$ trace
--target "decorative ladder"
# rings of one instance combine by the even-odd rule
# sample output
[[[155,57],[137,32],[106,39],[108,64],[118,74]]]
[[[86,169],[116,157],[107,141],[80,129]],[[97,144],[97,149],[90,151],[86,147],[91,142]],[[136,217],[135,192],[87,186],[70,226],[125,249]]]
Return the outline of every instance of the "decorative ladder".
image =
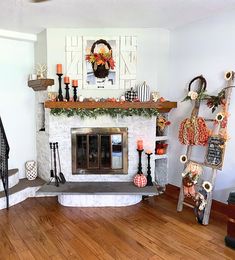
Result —
[[[0,118],[0,174],[2,181],[5,194],[6,198],[6,204],[7,210],[9,207],[9,202],[8,185],[8,165],[9,153],[10,149],[9,146],[5,132],[2,122],[1,117]]]
[[[198,164],[202,166],[202,167],[206,167],[210,168],[210,181],[213,187],[211,192],[207,193],[206,204],[204,211],[202,223],[204,225],[208,225],[209,221],[210,214],[212,202],[212,195],[214,188],[218,169],[208,165],[204,163],[206,162],[200,162],[193,160],[190,159],[192,154],[193,149],[193,145],[188,145],[187,148],[186,155],[188,159],[188,163],[190,161]],[[227,81],[227,84],[225,88],[224,87],[225,93],[225,104],[224,111],[227,112],[229,108],[232,90],[232,84],[234,81],[235,72],[231,72],[232,74],[231,78]],[[183,181],[181,185],[180,191],[177,208],[177,211],[180,212],[183,210],[183,205],[193,208],[195,207],[189,203],[185,202],[184,199],[185,199],[184,192]],[[194,117],[198,117],[200,105],[200,100],[196,100],[195,103],[194,107],[191,114],[191,117],[196,116]],[[212,135],[218,134],[220,130],[220,124],[217,126],[214,125],[212,131]],[[200,80],[200,82],[198,88],[199,92],[202,90],[204,82],[201,80],[201,76],[194,78]],[[209,121],[213,123],[214,119],[205,119],[205,121]],[[184,168],[185,169],[187,165],[187,162]],[[226,131],[227,127],[227,125],[225,129]]]

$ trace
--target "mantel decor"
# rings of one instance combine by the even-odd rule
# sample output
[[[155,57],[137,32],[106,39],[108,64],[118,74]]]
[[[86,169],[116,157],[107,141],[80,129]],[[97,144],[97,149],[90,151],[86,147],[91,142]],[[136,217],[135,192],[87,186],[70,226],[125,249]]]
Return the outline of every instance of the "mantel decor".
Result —
[[[149,108],[138,108],[140,109],[134,108],[130,108],[126,109],[120,108],[92,108],[94,109],[79,108],[75,109],[75,108],[68,109],[58,108],[54,108],[52,109],[51,109],[50,113],[55,116],[65,115],[68,117],[76,116],[80,116],[82,118],[88,117],[89,118],[96,118],[103,115],[108,115],[114,118],[115,117],[120,116],[121,118],[129,116],[140,116],[149,118],[153,116],[158,116],[159,114],[158,110]]]
[[[162,102],[130,102],[126,101],[122,102],[103,101],[105,102],[100,101],[96,102],[94,101],[74,102],[73,101],[67,102],[61,102],[49,101],[49,100],[44,103],[45,108],[49,108],[51,109],[55,108],[66,109],[80,109],[85,108],[83,109],[104,108],[116,108],[123,109],[134,108],[138,109],[145,108],[157,109],[160,113],[165,113],[169,112],[172,108],[176,108],[177,106],[177,102],[166,101]]]
[[[86,117],[95,118],[100,115],[108,115],[112,117],[117,117],[118,115],[122,117],[129,116],[139,116],[148,117],[157,116],[161,113],[169,112],[172,108],[176,108],[178,103],[169,101],[161,102],[107,102],[109,101],[101,102],[93,102],[89,101],[83,102],[65,102],[45,101],[45,108],[51,108],[51,114],[57,116],[62,115],[66,115],[69,117],[78,115],[82,118]]]
[[[59,101],[63,101],[64,97],[63,99],[62,89],[61,82],[62,82],[62,78],[63,74],[61,73],[57,73],[59,85],[58,98]]]
[[[115,63],[112,56],[112,49],[110,45],[106,40],[102,39],[95,41],[92,45],[91,49],[91,53],[86,55],[86,60],[92,64],[93,74],[94,72],[95,77],[99,78],[103,78],[107,77],[109,73],[109,68],[114,69],[115,65]],[[105,45],[108,49],[108,51],[106,51],[104,47],[102,48],[100,48],[99,52],[95,52],[95,47],[100,44],[101,44]]]
[[[29,80],[28,82],[28,86],[32,88],[35,91],[40,91],[47,90],[48,86],[50,86],[54,85],[54,79],[39,79],[35,80]]]

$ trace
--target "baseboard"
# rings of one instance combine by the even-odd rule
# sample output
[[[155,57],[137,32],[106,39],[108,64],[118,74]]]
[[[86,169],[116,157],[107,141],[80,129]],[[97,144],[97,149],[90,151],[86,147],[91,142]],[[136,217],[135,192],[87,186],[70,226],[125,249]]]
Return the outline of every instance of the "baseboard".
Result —
[[[215,200],[212,200],[212,211],[214,211],[220,213],[224,215],[228,215],[228,205],[219,201]],[[169,183],[166,187],[165,194],[169,197],[175,200],[178,200],[180,189],[180,188],[174,185],[170,184]]]

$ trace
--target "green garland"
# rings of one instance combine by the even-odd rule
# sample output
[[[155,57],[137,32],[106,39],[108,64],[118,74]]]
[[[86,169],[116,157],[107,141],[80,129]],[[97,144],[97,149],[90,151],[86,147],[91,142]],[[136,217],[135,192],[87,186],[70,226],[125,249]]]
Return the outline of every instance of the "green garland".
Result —
[[[52,109],[51,110],[51,114],[55,116],[65,115],[68,117],[76,116],[80,116],[83,120],[86,117],[93,118],[97,118],[97,116],[104,115],[108,115],[114,118],[118,116],[118,115],[122,117],[121,118],[129,116],[140,116],[150,118],[153,116],[158,116],[159,112],[155,109],[151,108],[137,108],[139,109],[133,108],[124,109],[120,108],[105,108],[85,109],[79,109],[81,108],[75,109],[68,109],[54,108]]]

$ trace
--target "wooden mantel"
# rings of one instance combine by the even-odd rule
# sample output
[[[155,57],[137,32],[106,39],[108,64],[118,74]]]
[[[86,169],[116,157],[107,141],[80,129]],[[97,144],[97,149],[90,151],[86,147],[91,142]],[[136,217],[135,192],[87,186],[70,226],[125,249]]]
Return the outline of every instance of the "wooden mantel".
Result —
[[[164,113],[169,112],[172,108],[176,108],[177,106],[177,102],[172,102],[168,101],[162,102],[126,102],[128,101],[122,102],[110,102],[106,101],[102,102],[89,101],[81,102],[64,102],[50,101],[46,101],[44,105],[45,105],[45,108],[49,108],[51,109],[56,108],[71,109],[82,108],[86,109],[103,108],[120,108],[124,109],[133,108],[139,109],[137,108],[149,108],[156,109],[160,112]]]
[[[35,80],[29,80],[28,82],[28,86],[32,88],[35,91],[42,91],[47,90],[48,86],[50,86],[54,85],[54,79],[39,79]]]

